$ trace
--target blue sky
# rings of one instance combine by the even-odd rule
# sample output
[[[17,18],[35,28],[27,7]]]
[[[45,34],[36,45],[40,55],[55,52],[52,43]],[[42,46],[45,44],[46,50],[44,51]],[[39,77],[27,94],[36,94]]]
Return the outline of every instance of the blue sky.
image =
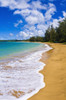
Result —
[[[66,0],[0,0],[0,40],[5,39],[27,39],[33,36],[44,36],[44,34],[47,28],[51,25],[55,26],[54,27],[54,28],[59,26],[58,21],[62,21],[66,16]]]

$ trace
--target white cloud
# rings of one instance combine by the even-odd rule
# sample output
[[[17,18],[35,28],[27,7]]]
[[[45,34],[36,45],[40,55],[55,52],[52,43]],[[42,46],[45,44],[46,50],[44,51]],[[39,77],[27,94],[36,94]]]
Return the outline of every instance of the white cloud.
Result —
[[[59,20],[57,19],[53,19],[53,22],[51,23],[53,26],[55,28],[59,26]]]
[[[21,11],[22,16],[26,17],[27,16],[31,13],[31,10],[27,9],[25,9]]]
[[[44,16],[41,12],[37,10],[32,10],[26,9],[24,10],[17,10],[13,13],[16,14],[21,14],[24,18],[25,16],[25,20],[29,23],[27,24],[32,24],[43,23],[44,21]]]
[[[35,35],[36,34],[29,32],[29,38],[35,36]]]
[[[37,28],[33,25],[34,26],[30,25],[26,25],[28,26],[25,26],[25,30],[24,30],[28,35],[29,33],[29,37],[33,36],[37,36]]]
[[[17,10],[13,13],[15,14],[19,14],[23,16],[24,17],[28,16],[29,14],[30,16],[31,10],[27,9],[22,9],[24,10]]]
[[[63,17],[64,15],[63,19],[62,17],[57,18],[59,19],[53,19],[53,15],[55,14],[56,10],[56,8],[54,4],[52,3],[47,4],[43,4],[39,1],[41,0],[35,0],[29,3],[27,3],[31,0],[0,0],[0,6],[3,7],[8,7],[12,10],[15,9],[14,14],[18,14],[22,16],[27,23],[24,27],[24,30],[19,32],[19,34],[15,36],[18,37],[16,38],[21,37],[23,39],[24,39],[34,36],[44,36],[44,34],[46,30],[49,26],[49,25],[53,24],[54,27],[58,27],[59,23],[58,25],[58,22],[63,20],[64,18],[65,16],[66,18],[66,12],[63,11]],[[23,23],[22,20],[18,20],[20,21],[16,21],[18,22],[13,25],[16,27],[20,24]],[[13,33],[10,33],[10,36],[13,36]],[[43,10],[44,12],[44,13],[40,11]],[[50,0],[48,1],[52,1],[54,0]],[[51,21],[52,19],[52,23]]]
[[[51,22],[51,26],[52,24],[54,28],[55,28],[59,26],[59,22],[62,22],[66,17],[66,12],[64,10],[63,13],[63,17],[59,17],[58,19],[53,19],[53,22]]]
[[[34,26],[29,26],[29,30],[32,31],[36,30],[36,27]]]
[[[34,16],[36,16],[38,19],[39,24],[40,22],[44,22],[44,16],[41,12],[37,10],[33,10],[31,14]]]
[[[56,8],[54,4],[49,3],[49,7],[45,14],[45,20],[48,20],[46,21],[51,20],[52,16],[55,14],[56,10]]]
[[[46,25],[44,24],[38,24],[37,27],[37,29],[43,30],[45,33],[45,31],[48,27],[47,23]]]
[[[21,9],[28,8],[30,6],[27,2],[30,0],[0,0],[0,6],[5,7],[9,7],[11,9]]]
[[[42,9],[46,10],[47,9],[47,5],[45,4],[41,5],[43,4],[39,1],[33,1],[31,7],[35,9]]]
[[[42,13],[37,10],[32,10],[31,15],[28,16],[24,19],[29,23],[27,24],[31,24],[34,25],[32,24],[44,23],[44,17]]]
[[[24,22],[21,20],[18,21],[18,22],[13,25],[16,27],[20,24]]]
[[[66,19],[66,12],[64,10],[63,13],[63,15]]]
[[[44,32],[42,30],[38,30],[38,36],[44,36]]]
[[[21,30],[19,34],[22,39],[24,39],[28,38],[28,34],[26,32],[22,31]]]
[[[33,16],[32,17],[31,15],[27,17],[26,20],[28,23],[29,24],[36,24],[38,21],[37,17]]]
[[[15,34],[11,33],[8,35],[12,36]]]

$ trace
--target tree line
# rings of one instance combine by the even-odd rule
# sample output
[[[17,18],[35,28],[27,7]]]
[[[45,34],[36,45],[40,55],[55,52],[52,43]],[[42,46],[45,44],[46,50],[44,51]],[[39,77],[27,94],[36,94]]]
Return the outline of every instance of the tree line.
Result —
[[[43,42],[50,42],[48,41],[52,42],[56,42],[54,43],[58,42],[61,43],[66,42],[66,18],[61,22],[59,22],[59,27],[54,28],[52,25],[46,30],[45,35],[44,37],[38,37],[40,36],[34,37],[32,37],[28,40],[31,41],[35,41],[40,42],[38,41]]]

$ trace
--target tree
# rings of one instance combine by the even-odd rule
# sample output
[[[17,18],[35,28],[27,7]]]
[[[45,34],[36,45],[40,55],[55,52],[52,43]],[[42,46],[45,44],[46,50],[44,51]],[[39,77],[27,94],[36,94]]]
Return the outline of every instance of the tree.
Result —
[[[50,41],[50,27],[46,30],[45,37],[45,39],[44,37],[45,41]]]
[[[50,35],[50,40],[51,42],[55,42],[56,40],[56,33],[54,28],[52,27],[54,26],[51,26]]]
[[[43,42],[44,41],[44,37],[37,36],[36,39],[37,42]]]
[[[32,37],[28,40],[30,41],[32,41],[43,42],[44,41],[44,37],[36,36],[38,37]]]
[[[57,35],[59,43],[60,42],[66,42],[66,18],[61,22],[59,22],[59,26],[56,31],[57,31]]]
[[[58,42],[66,42],[66,18],[61,22],[59,22],[59,28],[58,26],[55,30],[53,27],[52,25],[50,29],[49,27],[46,31],[45,36],[45,41]]]
[[[31,41],[36,41],[35,37],[32,37],[28,40]]]

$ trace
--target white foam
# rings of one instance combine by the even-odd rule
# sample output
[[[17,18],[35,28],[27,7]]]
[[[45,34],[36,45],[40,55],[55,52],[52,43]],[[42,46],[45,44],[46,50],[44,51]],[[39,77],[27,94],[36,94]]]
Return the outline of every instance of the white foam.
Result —
[[[0,100],[26,100],[38,92],[41,88],[45,87],[45,84],[43,78],[44,80],[44,76],[38,72],[44,68],[45,64],[39,61],[41,59],[42,53],[47,51],[51,49],[53,49],[48,46],[49,45],[45,45],[45,46],[44,50],[38,51],[31,54],[23,58],[20,58],[20,59],[16,61],[12,61],[8,63],[7,62],[5,66],[9,67],[8,66],[12,67],[6,70],[7,69],[1,69],[0,74],[0,88],[2,94],[3,92],[3,96],[0,96]],[[23,96],[18,99],[17,98],[10,95],[10,93],[8,96],[8,92],[13,90],[19,91],[23,91],[25,94]]]

